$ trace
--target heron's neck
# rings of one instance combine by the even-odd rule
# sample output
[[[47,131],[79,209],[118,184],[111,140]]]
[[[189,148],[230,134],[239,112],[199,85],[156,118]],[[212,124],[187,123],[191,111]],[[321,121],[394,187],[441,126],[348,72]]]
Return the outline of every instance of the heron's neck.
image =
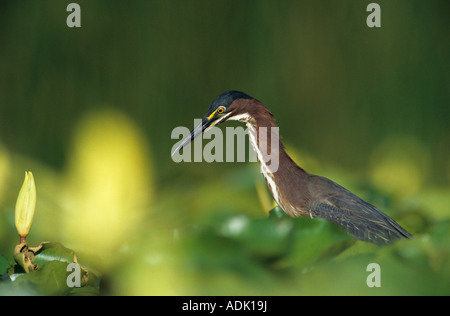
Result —
[[[263,174],[274,199],[280,207],[286,210],[282,202],[283,198],[281,197],[279,188],[293,183],[307,173],[295,163],[286,152],[279,136],[279,128],[276,124],[273,116],[268,109],[261,104],[258,104],[254,106],[247,112],[237,115],[232,118],[238,120],[246,124],[248,130],[250,142],[255,152]]]
[[[274,120],[273,116],[268,109],[259,102],[255,102],[252,106],[244,107],[244,111],[229,118],[231,120],[241,121],[247,125],[250,142],[254,150],[261,165],[261,169],[264,174],[274,173],[278,170],[280,158],[280,154],[285,153],[279,135],[279,129]]]

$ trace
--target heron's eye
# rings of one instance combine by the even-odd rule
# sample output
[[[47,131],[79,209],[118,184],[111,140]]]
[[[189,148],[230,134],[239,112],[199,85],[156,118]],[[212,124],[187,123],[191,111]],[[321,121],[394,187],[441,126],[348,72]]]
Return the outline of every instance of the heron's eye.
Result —
[[[219,114],[223,114],[225,110],[225,107],[224,106],[220,106],[217,110],[218,115]]]

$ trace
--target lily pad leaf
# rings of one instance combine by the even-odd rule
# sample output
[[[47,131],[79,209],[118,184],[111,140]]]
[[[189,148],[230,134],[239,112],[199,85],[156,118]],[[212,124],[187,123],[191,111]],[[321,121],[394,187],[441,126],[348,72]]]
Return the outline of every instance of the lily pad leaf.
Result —
[[[11,266],[10,266],[9,262],[4,256],[0,255],[0,280],[4,279],[4,278],[8,277],[8,270],[9,270]]]
[[[61,243],[55,242],[42,242],[35,250],[35,257],[33,263],[37,265],[38,269],[48,262],[53,261],[59,261],[69,263],[76,262],[74,263],[78,263],[76,253],[72,250],[63,246]]]

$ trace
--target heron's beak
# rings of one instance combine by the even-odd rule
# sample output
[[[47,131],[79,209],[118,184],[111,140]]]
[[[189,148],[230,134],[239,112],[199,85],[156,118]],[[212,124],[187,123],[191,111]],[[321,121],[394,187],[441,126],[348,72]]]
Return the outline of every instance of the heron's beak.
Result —
[[[202,121],[192,130],[188,136],[184,138],[173,152],[172,157],[197,137],[216,124],[217,124],[217,119],[211,116],[202,119]]]

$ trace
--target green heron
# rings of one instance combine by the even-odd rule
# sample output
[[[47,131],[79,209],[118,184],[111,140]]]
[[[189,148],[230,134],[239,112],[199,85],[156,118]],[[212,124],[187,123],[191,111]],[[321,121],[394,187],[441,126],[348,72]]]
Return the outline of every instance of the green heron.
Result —
[[[302,216],[317,217],[337,223],[355,238],[381,245],[389,244],[396,240],[413,236],[391,218],[374,206],[366,202],[348,190],[334,182],[324,177],[310,174],[296,164],[286,152],[282,143],[278,141],[274,147],[266,140],[278,135],[274,118],[270,111],[258,100],[242,92],[236,91],[227,91],[216,98],[211,104],[201,123],[195,127],[187,137],[181,141],[179,145],[173,152],[172,156],[209,128],[227,120],[233,120],[245,123],[248,128],[250,141],[260,163],[261,169],[273,198],[286,214],[293,217]],[[278,167],[276,171],[271,171],[267,164],[267,160],[263,158],[263,153],[278,154]],[[259,134],[261,130],[267,131],[269,135],[262,142]]]

